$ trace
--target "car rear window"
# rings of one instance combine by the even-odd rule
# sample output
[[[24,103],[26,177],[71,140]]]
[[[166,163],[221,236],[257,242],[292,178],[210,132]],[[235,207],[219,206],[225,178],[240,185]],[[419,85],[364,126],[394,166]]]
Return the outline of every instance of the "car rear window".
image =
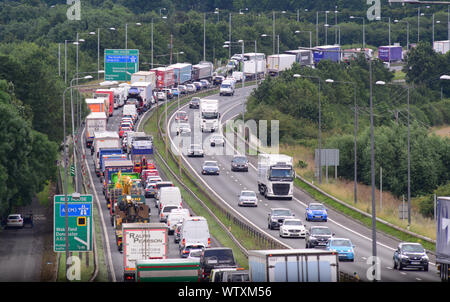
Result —
[[[220,249],[218,250],[205,250],[204,257],[207,258],[211,257],[215,258],[216,257],[219,263],[234,263],[234,258],[232,250],[224,249],[225,250]]]
[[[179,207],[177,206],[166,206],[165,208],[164,206],[163,212],[170,212],[174,209],[176,209]]]
[[[17,215],[11,215],[7,218],[10,219],[19,219],[21,218]]]

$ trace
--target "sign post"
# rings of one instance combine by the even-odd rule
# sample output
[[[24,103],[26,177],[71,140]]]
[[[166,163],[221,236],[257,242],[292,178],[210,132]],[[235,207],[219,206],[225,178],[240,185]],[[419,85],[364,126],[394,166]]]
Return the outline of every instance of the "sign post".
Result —
[[[83,252],[92,251],[93,244],[92,239],[92,227],[93,223],[92,219],[93,215],[93,200],[92,195],[80,195],[80,198],[68,195],[68,204],[67,208],[68,224],[68,234],[69,252]],[[65,204],[65,195],[54,195],[54,252],[65,252],[66,239],[65,224],[66,207]]]
[[[130,75],[139,71],[139,49],[105,49],[104,55],[105,69],[105,81],[126,81],[125,70]]]

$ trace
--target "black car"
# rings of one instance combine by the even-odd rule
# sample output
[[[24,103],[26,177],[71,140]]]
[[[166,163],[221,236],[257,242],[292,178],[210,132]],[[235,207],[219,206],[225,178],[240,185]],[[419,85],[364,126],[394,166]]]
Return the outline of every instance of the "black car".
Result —
[[[407,242],[405,243],[400,243],[397,249],[394,253],[393,257],[394,265],[394,269],[401,270],[406,267],[414,267],[423,269],[424,271],[428,271],[429,259],[427,255],[425,250],[422,245],[418,243]]]
[[[328,227],[324,226],[311,226],[309,230],[307,231],[305,239],[306,248],[325,247],[327,246],[328,240],[334,236]]]
[[[210,274],[212,269],[223,268],[233,268],[237,267],[237,265],[231,248],[208,248],[204,249],[200,257],[201,281],[209,281]]]
[[[194,99],[193,97],[189,103],[189,108],[192,109],[199,109],[200,102],[200,98],[196,97],[194,97]]]
[[[268,215],[268,228],[272,230],[273,229],[279,229],[280,225],[284,222],[284,219],[289,218],[294,218],[295,214],[289,209],[285,208],[273,208],[269,214]]]
[[[231,162],[231,171],[243,171],[248,172],[248,164],[249,162],[246,156],[238,155],[240,156],[234,156]]]

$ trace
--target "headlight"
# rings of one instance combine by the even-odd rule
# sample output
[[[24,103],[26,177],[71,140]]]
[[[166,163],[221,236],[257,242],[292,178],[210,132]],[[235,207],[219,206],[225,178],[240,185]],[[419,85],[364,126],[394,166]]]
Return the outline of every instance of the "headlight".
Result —
[[[425,255],[421,257],[423,258],[421,259],[427,260],[428,262],[429,258],[427,255]]]

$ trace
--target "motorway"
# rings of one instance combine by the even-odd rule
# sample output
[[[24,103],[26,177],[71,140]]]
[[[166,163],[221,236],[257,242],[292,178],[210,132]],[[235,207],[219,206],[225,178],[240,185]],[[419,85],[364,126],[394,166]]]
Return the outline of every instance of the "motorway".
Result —
[[[91,155],[90,149],[86,149],[83,138],[77,141],[81,142],[83,153],[86,154],[85,164],[89,167],[86,172],[86,176],[91,184],[92,193],[94,198],[94,202],[100,207],[99,215],[102,232],[103,246],[108,273],[109,281],[114,282],[119,282],[123,281],[123,269],[124,257],[123,253],[119,252],[116,244],[114,228],[111,223],[111,216],[106,204],[106,200],[103,194],[103,186],[96,174],[93,159]],[[107,131],[118,131],[122,114],[122,108],[118,108],[114,110],[113,116],[108,118],[107,127]],[[168,258],[180,258],[179,253],[178,244],[174,243],[173,239],[173,235],[169,235]],[[150,207],[151,215],[150,222],[159,222],[158,212],[153,198],[146,198],[146,202]],[[156,165],[162,179],[167,181],[167,178]],[[217,241],[211,237],[211,246],[218,246]],[[137,128],[142,119],[142,114],[136,126]],[[83,129],[82,136],[85,134],[85,129]],[[144,114],[152,114],[149,111]],[[192,215],[192,210],[190,209]]]
[[[305,248],[305,239],[279,238],[278,230],[269,230],[267,226],[267,217],[271,208],[280,207],[286,207],[292,210],[297,218],[304,220],[306,204],[316,201],[304,192],[297,188],[294,191],[294,198],[290,200],[267,200],[262,196],[258,194],[259,198],[258,208],[242,208],[237,205],[237,196],[241,190],[253,190],[258,193],[257,182],[256,162],[255,158],[250,158],[249,172],[231,172],[230,167],[233,152],[224,152],[224,147],[210,147],[209,142],[210,133],[196,133],[194,126],[199,129],[199,125],[194,125],[194,116],[199,116],[199,109],[189,109],[187,104],[179,109],[188,113],[193,135],[190,139],[194,143],[203,142],[203,148],[205,152],[205,158],[191,158],[183,154],[183,162],[191,171],[194,176],[215,194],[217,198],[241,215],[243,220],[251,221],[253,225],[291,248]],[[349,238],[355,246],[355,262],[339,262],[339,269],[351,275],[356,272],[362,280],[368,281],[367,273],[372,264],[371,260],[372,250],[372,233],[370,229],[355,221],[331,209],[328,209],[328,222],[306,222],[307,228],[311,225],[327,225],[337,237]],[[377,231],[377,254],[379,258],[380,280],[390,282],[394,281],[401,282],[419,282],[440,281],[435,265],[434,256],[430,255],[430,264],[428,273],[407,268],[402,271],[394,270],[392,257],[394,252],[400,242]],[[220,122],[222,124],[242,113],[243,102],[249,95],[254,87],[237,88],[234,96],[224,96],[214,95],[207,98],[219,100]],[[213,160],[217,161],[221,170],[219,176],[205,176],[201,174],[201,166],[205,160]],[[176,124],[173,113],[168,119],[172,149],[179,144],[176,140]],[[228,141],[225,149],[234,149]],[[242,87],[238,83],[236,87]],[[188,145],[183,142],[183,146]]]

